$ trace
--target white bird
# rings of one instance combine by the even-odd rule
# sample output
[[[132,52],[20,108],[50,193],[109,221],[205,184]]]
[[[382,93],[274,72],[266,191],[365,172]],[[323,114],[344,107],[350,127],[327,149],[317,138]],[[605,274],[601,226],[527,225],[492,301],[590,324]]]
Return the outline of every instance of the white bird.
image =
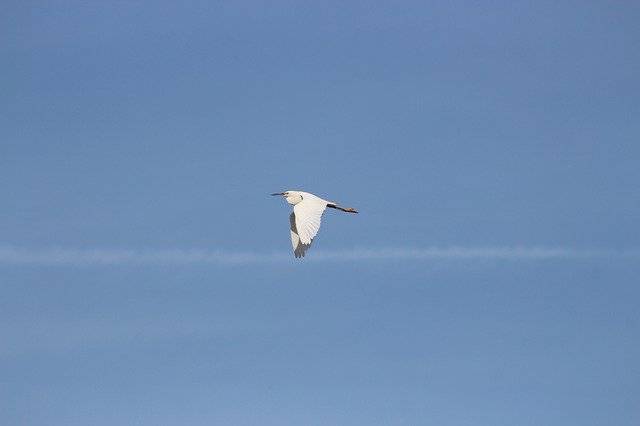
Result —
[[[321,225],[321,218],[324,212],[327,207],[336,209],[350,213],[358,213],[355,209],[342,207],[333,202],[325,200],[313,194],[307,192],[290,190],[280,193],[273,193],[272,196],[282,195],[288,203],[294,206],[293,211],[290,216],[290,229],[293,251],[296,258],[303,257],[309,248]]]

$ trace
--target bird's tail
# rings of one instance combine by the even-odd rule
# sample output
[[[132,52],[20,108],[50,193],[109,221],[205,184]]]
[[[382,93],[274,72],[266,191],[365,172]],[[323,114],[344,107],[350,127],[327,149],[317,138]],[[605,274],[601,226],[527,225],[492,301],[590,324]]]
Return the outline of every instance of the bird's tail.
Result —
[[[346,208],[336,205],[338,204],[333,203],[329,203],[328,202],[327,207],[337,209],[345,212],[352,213],[358,213],[358,211],[353,208]]]

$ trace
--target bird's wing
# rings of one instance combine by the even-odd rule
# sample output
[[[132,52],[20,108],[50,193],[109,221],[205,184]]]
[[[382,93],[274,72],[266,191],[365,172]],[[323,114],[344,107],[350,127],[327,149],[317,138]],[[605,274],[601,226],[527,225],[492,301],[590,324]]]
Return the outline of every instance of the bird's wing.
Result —
[[[311,242],[319,230],[321,223],[321,217],[327,206],[327,202],[317,197],[310,198],[305,198],[299,203],[294,206],[295,222],[297,230],[297,233],[302,244],[311,244]]]
[[[297,229],[296,224],[296,218],[295,213],[292,212],[290,215],[290,228],[291,240],[295,257],[297,258],[304,257],[306,253],[306,251],[310,248],[311,244],[303,244],[300,240]]]

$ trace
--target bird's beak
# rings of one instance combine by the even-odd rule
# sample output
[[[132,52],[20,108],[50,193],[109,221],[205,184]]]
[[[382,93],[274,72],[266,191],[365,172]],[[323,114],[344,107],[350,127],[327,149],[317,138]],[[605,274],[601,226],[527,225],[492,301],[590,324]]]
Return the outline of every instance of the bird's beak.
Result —
[[[273,194],[269,194],[272,196],[284,195],[284,193],[271,193]]]

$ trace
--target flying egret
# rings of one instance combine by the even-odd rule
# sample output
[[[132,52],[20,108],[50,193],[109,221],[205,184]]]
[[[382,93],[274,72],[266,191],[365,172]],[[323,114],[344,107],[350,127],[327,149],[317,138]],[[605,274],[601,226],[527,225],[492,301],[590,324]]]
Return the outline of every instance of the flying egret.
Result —
[[[350,213],[358,213],[355,209],[342,207],[333,202],[325,200],[313,194],[307,192],[290,190],[280,193],[273,193],[272,196],[282,195],[288,203],[294,206],[293,211],[290,216],[290,229],[293,251],[296,258],[303,257],[309,248],[321,225],[321,218],[324,212],[327,207]]]

